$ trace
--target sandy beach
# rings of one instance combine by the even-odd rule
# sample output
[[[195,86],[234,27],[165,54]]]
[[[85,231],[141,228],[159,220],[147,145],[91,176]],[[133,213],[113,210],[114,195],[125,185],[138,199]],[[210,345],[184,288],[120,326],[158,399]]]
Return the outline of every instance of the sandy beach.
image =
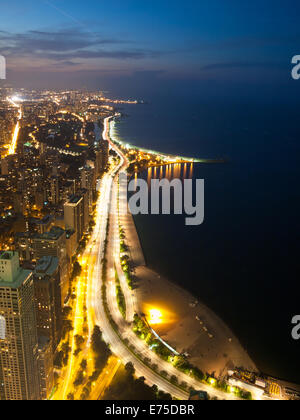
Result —
[[[140,311],[148,316],[152,308],[161,310],[162,316],[161,323],[151,326],[165,341],[179,352],[188,354],[189,361],[200,368],[204,372],[215,373],[216,377],[221,377],[226,374],[227,370],[239,366],[256,372],[256,366],[228,326],[212,311],[188,292],[147,267],[140,242],[132,216],[128,214],[120,217],[121,224],[125,230],[126,242],[129,247],[129,252],[134,265],[134,274],[137,280],[136,297]]]

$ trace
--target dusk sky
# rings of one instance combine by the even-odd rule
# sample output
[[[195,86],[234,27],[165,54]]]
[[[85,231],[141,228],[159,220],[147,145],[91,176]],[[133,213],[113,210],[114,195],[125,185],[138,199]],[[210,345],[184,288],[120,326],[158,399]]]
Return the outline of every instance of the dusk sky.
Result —
[[[1,0],[0,54],[6,56],[8,68],[8,82],[15,82],[19,85],[40,85],[58,87],[80,83],[89,87],[97,87],[102,80],[104,85],[134,78],[147,81],[159,78],[165,80],[216,80],[220,81],[245,80],[250,83],[288,80],[291,67],[291,56],[300,53],[300,33],[298,21],[300,6],[298,2],[289,0],[285,1],[271,0],[242,2],[238,0],[184,1],[167,1],[163,0],[141,1],[136,0],[120,1],[88,0],[84,2],[64,0],[12,0],[8,2]]]
[[[149,414],[197,414],[197,400],[300,400],[300,317],[299,312],[300,164],[300,0],[0,0],[0,400],[103,400],[103,415],[137,417]]]

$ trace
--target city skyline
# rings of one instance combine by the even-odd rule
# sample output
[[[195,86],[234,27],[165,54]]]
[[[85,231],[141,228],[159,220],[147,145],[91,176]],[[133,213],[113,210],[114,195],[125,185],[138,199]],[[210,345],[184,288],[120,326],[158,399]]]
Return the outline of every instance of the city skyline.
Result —
[[[298,30],[296,18],[299,5],[291,0],[283,8],[280,1],[254,2],[245,6],[234,0],[230,6],[219,0],[208,3],[186,1],[182,15],[182,1],[172,2],[172,7],[166,2],[153,2],[149,4],[133,1],[126,3],[118,1],[108,4],[91,0],[87,6],[69,1],[30,1],[22,2],[15,0],[8,5],[2,5],[3,22],[0,35],[0,49],[7,62],[7,73],[10,81],[22,87],[76,88],[79,84],[94,89],[101,84],[104,90],[116,86],[122,90],[126,82],[133,91],[134,81],[140,90],[142,84],[146,82],[153,86],[162,86],[164,82],[198,83],[241,84],[248,87],[256,83],[266,86],[276,83],[287,86],[286,72],[290,70],[290,60],[297,51]]]
[[[0,66],[0,400],[100,401],[100,414],[124,414],[124,401],[130,401],[127,415],[158,414],[201,415],[200,400],[300,400],[299,354],[300,320],[298,313],[298,253],[300,196],[298,192],[300,127],[298,123],[299,63],[299,4],[293,0],[239,1],[129,1],[12,0],[1,5]]]

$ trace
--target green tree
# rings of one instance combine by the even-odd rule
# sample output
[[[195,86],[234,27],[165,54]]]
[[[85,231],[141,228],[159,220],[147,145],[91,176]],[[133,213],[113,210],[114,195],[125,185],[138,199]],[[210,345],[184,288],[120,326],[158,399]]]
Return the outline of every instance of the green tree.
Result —
[[[87,368],[87,360],[85,359],[83,359],[80,364],[81,369],[85,371]]]
[[[125,365],[125,369],[128,373],[129,374],[133,376],[135,375],[135,369],[133,364],[131,363],[133,362],[129,362]]]
[[[77,375],[75,380],[73,384],[74,384],[75,388],[76,387],[83,384],[84,380],[84,375],[82,370],[80,370]]]
[[[61,369],[63,366],[64,352],[62,351],[58,351],[60,352],[57,352],[54,358],[54,366],[59,369]]]
[[[85,341],[83,337],[81,335],[77,334],[75,337],[75,342],[77,347],[80,348],[81,348],[81,347],[84,343]]]
[[[80,275],[82,271],[82,268],[78,261],[75,261],[74,266],[73,264],[72,278],[74,278]]]

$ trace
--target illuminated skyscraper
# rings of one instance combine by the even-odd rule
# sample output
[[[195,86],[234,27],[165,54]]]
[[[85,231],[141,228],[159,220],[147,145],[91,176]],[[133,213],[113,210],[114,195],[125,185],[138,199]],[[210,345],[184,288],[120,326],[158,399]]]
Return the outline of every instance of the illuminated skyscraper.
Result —
[[[57,205],[59,202],[59,177],[57,176],[52,176],[50,180],[50,201],[52,205]]]
[[[39,339],[39,345],[38,352],[39,356],[38,360],[38,364],[40,383],[40,398],[43,400],[47,399],[50,395],[53,387],[54,377],[53,361],[53,357],[51,341],[48,337],[41,336]]]
[[[39,260],[33,274],[34,278],[35,299],[37,327],[38,335],[48,337],[51,342],[53,353],[54,353],[61,339],[62,321],[61,288],[60,285],[60,274],[59,261],[57,257],[49,256],[45,256]]]
[[[64,216],[65,226],[66,230],[74,230],[76,233],[77,245],[78,245],[83,235],[84,229],[84,224],[85,220],[84,213],[85,208],[84,203],[84,199],[82,195],[77,195],[71,197],[69,201],[64,204]]]
[[[32,271],[24,270],[19,266],[19,255],[14,252],[4,251],[0,253],[0,318],[1,327],[0,346],[0,400],[35,400],[40,398],[39,386],[38,363],[38,343],[34,302],[34,289]]]
[[[95,172],[94,168],[87,166],[84,167],[80,169],[81,177],[81,187],[88,190],[89,202],[89,213],[92,213],[94,192],[96,191],[96,185]]]
[[[61,291],[62,305],[63,305],[68,294],[69,290],[69,260],[67,255],[66,244],[66,232],[62,229],[56,226],[53,226],[50,231],[43,234],[36,234],[33,238],[32,242],[33,256],[36,261],[46,256],[50,256],[57,257],[59,261],[60,273],[60,281]]]

